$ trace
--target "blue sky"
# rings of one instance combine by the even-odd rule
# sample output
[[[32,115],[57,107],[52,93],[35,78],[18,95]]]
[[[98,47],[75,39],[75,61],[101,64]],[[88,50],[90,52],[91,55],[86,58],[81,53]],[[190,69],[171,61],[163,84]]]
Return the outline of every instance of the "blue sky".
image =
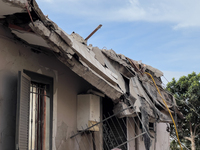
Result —
[[[38,3],[44,14],[47,16],[70,35],[73,31],[79,34],[85,39],[99,24],[103,25],[101,29],[96,32],[88,41],[88,44],[91,44],[100,48],[106,47],[108,49],[112,49],[119,53],[129,57],[134,60],[142,60],[142,62],[152,66],[164,72],[164,75],[170,82],[173,76],[177,79],[181,76],[195,71],[196,73],[200,73],[200,33],[200,1],[198,0],[117,0],[37,0]]]

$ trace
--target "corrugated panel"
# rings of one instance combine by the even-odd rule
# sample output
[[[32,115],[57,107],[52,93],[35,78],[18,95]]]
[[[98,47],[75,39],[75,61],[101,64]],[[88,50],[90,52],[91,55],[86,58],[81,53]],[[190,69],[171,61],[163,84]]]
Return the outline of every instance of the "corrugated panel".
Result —
[[[29,119],[30,95],[30,83],[31,79],[26,75],[19,72],[18,85],[18,93],[17,108],[17,112],[16,129],[16,149],[23,150],[28,150],[28,145],[29,131],[28,133],[29,127]]]

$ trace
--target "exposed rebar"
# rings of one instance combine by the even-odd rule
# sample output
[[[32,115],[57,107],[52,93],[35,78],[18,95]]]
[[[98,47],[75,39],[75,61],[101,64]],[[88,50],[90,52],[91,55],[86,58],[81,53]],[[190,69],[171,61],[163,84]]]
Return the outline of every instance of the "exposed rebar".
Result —
[[[102,27],[101,23],[89,36],[85,38],[85,42],[86,41],[98,30]]]

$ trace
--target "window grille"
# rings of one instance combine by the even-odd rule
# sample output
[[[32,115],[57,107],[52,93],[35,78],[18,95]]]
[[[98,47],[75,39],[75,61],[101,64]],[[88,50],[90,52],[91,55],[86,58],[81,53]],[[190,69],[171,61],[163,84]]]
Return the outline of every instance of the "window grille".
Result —
[[[50,134],[49,136],[50,130],[50,97],[47,92],[48,90],[47,85],[35,82],[31,82],[30,87],[30,101],[29,128],[29,150],[48,150],[49,148],[50,143],[49,142]]]
[[[105,115],[103,120],[95,124],[94,124],[86,129],[78,132],[73,131],[71,138],[75,139],[78,145],[80,150],[112,150],[116,149],[123,150],[127,150],[136,149],[132,147],[131,146],[130,142],[143,135],[147,133],[145,132],[136,134],[138,133],[134,132],[141,129],[136,121],[135,117],[129,117],[123,118],[121,119],[117,117],[118,114],[125,110],[131,108],[129,107],[125,109],[124,109],[116,114],[112,115],[108,113],[106,117]],[[95,128],[93,127],[98,126],[101,130],[98,132],[92,131],[88,129],[93,128]],[[128,135],[127,131],[133,133]],[[138,115],[137,113],[137,117],[141,117]]]

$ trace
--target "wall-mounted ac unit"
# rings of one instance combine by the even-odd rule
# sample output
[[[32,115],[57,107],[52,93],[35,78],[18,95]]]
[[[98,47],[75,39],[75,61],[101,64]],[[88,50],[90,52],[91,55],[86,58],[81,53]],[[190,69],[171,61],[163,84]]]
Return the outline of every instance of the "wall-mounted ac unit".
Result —
[[[82,94],[77,96],[77,128],[79,131],[84,130],[90,127],[100,121],[100,97],[92,94]],[[97,125],[89,129],[91,131],[99,131],[99,125]]]

